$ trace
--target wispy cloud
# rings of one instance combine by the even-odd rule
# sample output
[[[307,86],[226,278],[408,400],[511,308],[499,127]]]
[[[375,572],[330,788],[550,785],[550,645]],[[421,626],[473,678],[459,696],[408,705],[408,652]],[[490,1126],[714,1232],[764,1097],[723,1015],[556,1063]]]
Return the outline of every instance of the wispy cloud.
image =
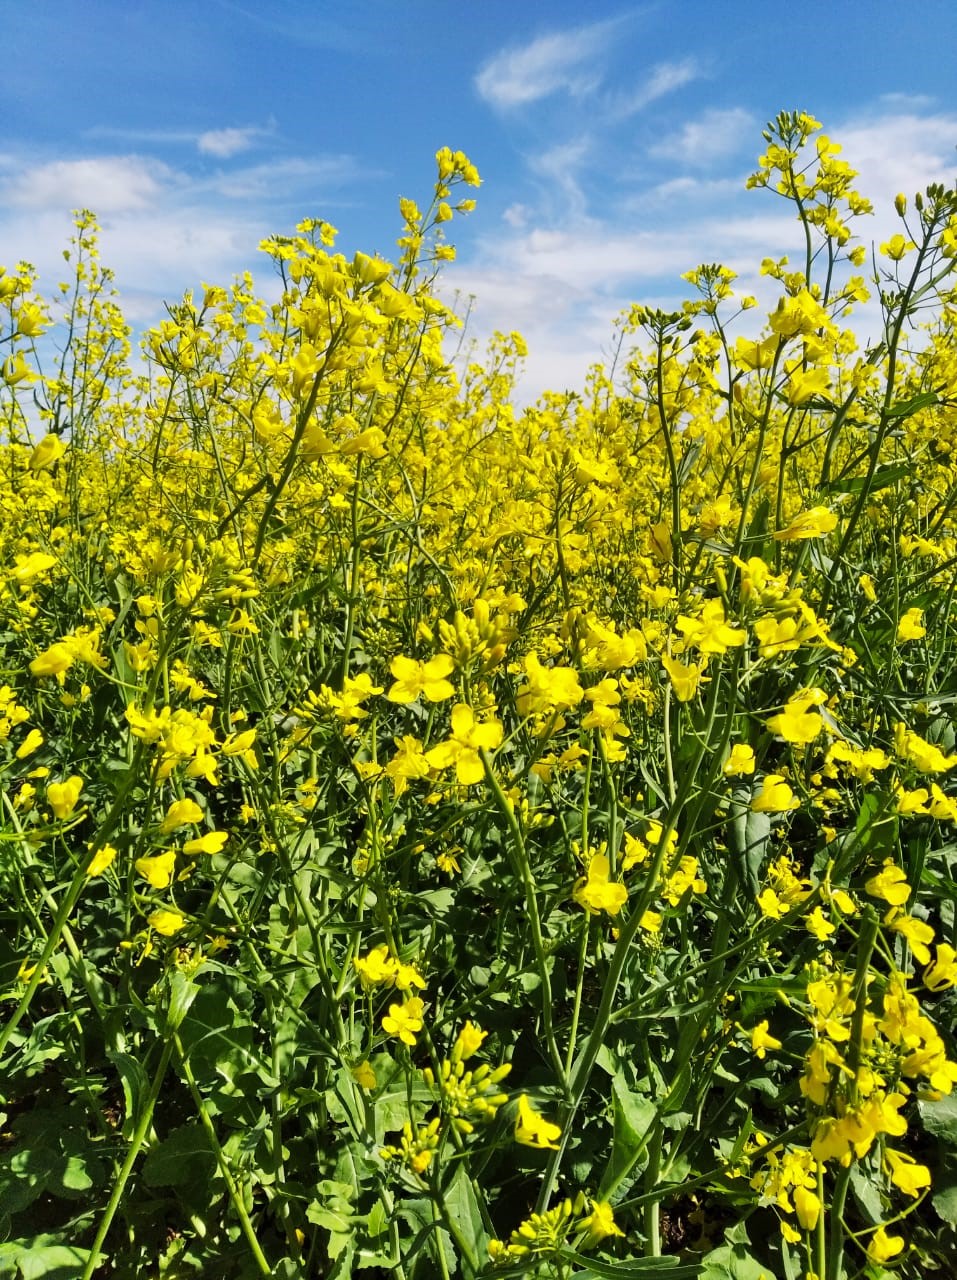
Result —
[[[259,139],[267,135],[272,131],[256,127],[232,128],[205,131],[197,137],[197,146],[200,153],[223,158],[228,158],[247,150],[254,146]]]
[[[555,146],[532,157],[529,163],[532,172],[544,182],[550,203],[558,197],[564,221],[576,221],[586,215],[587,199],[578,175],[585,161],[593,149],[589,138],[582,137]]]
[[[353,157],[344,154],[308,158],[294,157],[282,158],[238,169],[221,171],[204,183],[197,184],[199,189],[208,189],[231,199],[290,199],[305,187],[325,198],[330,190],[339,189],[361,176],[367,177],[375,171],[361,167]]]
[[[695,167],[707,167],[717,162],[724,162],[748,144],[752,144],[759,133],[752,113],[741,108],[707,109],[698,119],[685,122],[678,132],[669,135],[650,149],[651,155]]]
[[[83,136],[89,140],[123,141],[152,146],[177,145],[194,147],[202,154],[225,159],[250,149],[258,142],[275,134],[275,123],[264,126],[225,127],[206,130],[176,130],[128,128],[113,126],[95,126],[84,131]]]
[[[741,322],[759,330],[763,312],[774,307],[776,285],[759,272],[762,258],[800,254],[801,231],[793,207],[765,192],[744,191],[745,168],[735,176],[720,168],[702,178],[696,160],[700,148],[725,161],[740,147],[750,157],[760,149],[759,125],[743,109],[705,111],[676,129],[674,135],[633,154],[628,191],[606,190],[600,207],[584,172],[585,161],[601,172],[601,156],[588,152],[584,139],[569,145],[567,172],[561,164],[562,147],[553,147],[532,167],[536,179],[553,183],[537,201],[508,206],[496,231],[481,240],[472,261],[454,265],[446,283],[475,298],[471,330],[480,341],[495,331],[521,330],[530,350],[518,399],[527,404],[545,389],[581,387],[588,367],[609,350],[615,316],[633,300],[673,311],[689,293],[680,274],[703,261],[723,262],[739,274],[734,288],[757,297],[760,305]],[[935,181],[952,181],[957,165],[957,113],[919,111],[904,103],[896,110],[882,100],[871,111],[829,123],[829,133],[844,146],[842,157],[861,173],[855,185],[874,202],[875,215],[856,220],[854,229],[865,245],[885,239],[899,226],[892,203],[897,190],[910,194]],[[851,324],[863,345],[879,335],[881,318],[876,304],[857,309]],[[661,159],[676,156],[689,166],[691,173],[661,182]],[[565,196],[570,189],[582,202],[591,195],[597,212],[582,219]],[[653,164],[644,165],[651,152],[659,153]],[[565,209],[564,216],[554,217],[556,205]]]
[[[70,208],[87,207],[100,217],[102,260],[114,271],[130,321],[145,326],[163,317],[165,301],[204,281],[226,283],[239,271],[253,270],[259,287],[268,294],[273,274],[255,248],[265,236],[286,229],[305,212],[325,210],[354,196],[353,186],[373,172],[346,154],[282,157],[251,165],[217,165],[211,173],[206,165],[173,168],[155,159],[134,154],[75,159],[52,158],[32,165],[21,156],[0,157],[0,243],[16,246],[17,256],[37,266],[43,287],[50,292],[63,273],[62,253],[72,234]]]
[[[579,97],[592,92],[601,82],[601,70],[595,63],[610,43],[617,21],[611,20],[582,26],[569,30],[541,36],[526,45],[502,50],[481,67],[475,79],[475,85],[481,97],[497,108],[508,109],[534,102],[560,91]]]
[[[3,199],[10,205],[34,209],[55,208],[91,207],[104,214],[148,208],[175,179],[174,171],[160,161],[132,155],[69,160],[57,160],[26,168],[0,186]]]
[[[664,62],[654,66],[639,88],[628,92],[616,94],[609,102],[609,113],[614,120],[621,121],[637,113],[655,101],[681,88],[702,76],[703,72],[699,61],[692,56],[676,61]]]

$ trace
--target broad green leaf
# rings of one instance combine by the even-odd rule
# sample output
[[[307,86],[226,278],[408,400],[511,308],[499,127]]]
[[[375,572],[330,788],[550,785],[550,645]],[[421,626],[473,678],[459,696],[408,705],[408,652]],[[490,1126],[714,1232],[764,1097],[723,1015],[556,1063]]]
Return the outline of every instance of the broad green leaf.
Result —
[[[752,898],[758,894],[761,882],[760,871],[766,855],[771,833],[772,815],[751,810],[752,790],[750,785],[743,784],[733,788],[730,807],[730,845],[741,880]]]
[[[174,1032],[179,1029],[190,1007],[201,989],[199,985],[191,980],[179,969],[174,969],[169,978],[169,1002],[167,1012],[167,1027],[170,1032]]]
[[[705,1256],[701,1264],[701,1268],[698,1274],[699,1280],[770,1280],[770,1275],[767,1267],[762,1265],[754,1256],[741,1245],[731,1244],[723,1244]]]
[[[919,394],[908,400],[895,403],[886,410],[886,418],[897,418],[909,416],[923,409],[940,403],[940,396],[935,391],[928,391]]]
[[[949,1144],[952,1150],[957,1150],[957,1094],[952,1093],[943,1096],[937,1101],[920,1103],[919,1108],[920,1116],[924,1129],[929,1133]]]
[[[186,1125],[174,1130],[147,1154],[143,1167],[143,1179],[149,1187],[182,1186],[209,1178],[216,1166],[216,1157],[201,1126],[196,1123]]]
[[[903,462],[878,468],[868,488],[869,493],[889,486],[911,475],[914,469],[913,462]],[[866,476],[859,476],[848,479],[837,479],[824,487],[829,494],[849,494],[860,493],[864,488],[867,480]]]
[[[149,1087],[148,1077],[141,1063],[129,1053],[113,1052],[107,1055],[116,1068],[123,1090],[125,1104],[122,1128],[123,1136],[129,1139],[140,1113],[141,1101],[145,1096]]]
[[[604,1199],[617,1189],[624,1180],[631,1175],[638,1165],[657,1113],[656,1105],[652,1100],[630,1091],[622,1074],[618,1072],[612,1081],[613,1140],[611,1153],[599,1192],[599,1198]]]
[[[488,1234],[485,1229],[478,1199],[465,1167],[459,1163],[450,1187],[445,1191],[445,1203],[449,1213],[454,1220],[466,1246],[471,1250],[473,1262],[479,1264],[487,1257]]]
[[[16,1258],[16,1264],[22,1280],[75,1280],[81,1272],[89,1257],[89,1250],[75,1246],[59,1245],[47,1245],[38,1247],[30,1246]]]
[[[568,1248],[562,1248],[559,1254],[564,1260],[585,1267],[585,1271],[573,1273],[576,1278],[595,1277],[599,1280],[628,1280],[633,1277],[642,1280],[652,1280],[663,1273],[667,1280],[694,1280],[701,1274],[698,1264],[682,1265],[677,1257],[665,1255],[611,1262],[592,1259]]]

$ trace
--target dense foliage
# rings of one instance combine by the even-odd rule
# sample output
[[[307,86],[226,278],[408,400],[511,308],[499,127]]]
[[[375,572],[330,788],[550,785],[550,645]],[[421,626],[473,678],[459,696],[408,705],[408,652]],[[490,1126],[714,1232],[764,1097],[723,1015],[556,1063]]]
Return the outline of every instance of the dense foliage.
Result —
[[[957,294],[957,196],[939,187],[897,205],[901,231],[869,255],[850,230],[870,207],[816,120],[785,113],[769,129],[754,184],[793,203],[798,257],[762,265],[779,298],[764,323],[721,265],[689,272],[691,299],[674,315],[635,306],[621,321],[621,369],[517,412],[512,389],[524,346],[514,333],[456,372],[442,346],[456,319],[435,293],[450,223],[470,210],[478,175],[464,154],[443,149],[429,209],[402,200],[398,262],[334,253],[335,229],[317,220],[262,245],[281,281],[275,305],[256,298],[250,277],[171,306],[135,363],[90,212],[80,213],[61,297],[45,301],[27,264],[0,274],[0,567],[2,842],[0,846],[0,1273],[31,1277],[666,1276],[703,1278],[945,1276],[957,1244],[955,704],[957,697]],[[873,293],[881,338],[865,348],[852,314]]]

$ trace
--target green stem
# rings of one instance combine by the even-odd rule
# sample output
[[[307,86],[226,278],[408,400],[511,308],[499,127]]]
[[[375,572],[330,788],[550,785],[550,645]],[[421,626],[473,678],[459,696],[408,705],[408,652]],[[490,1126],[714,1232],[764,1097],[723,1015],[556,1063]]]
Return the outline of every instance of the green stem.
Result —
[[[527,849],[512,806],[494,772],[488,753],[484,749],[479,752],[484,766],[487,783],[509,828],[515,861],[524,885],[526,903],[541,986],[543,1027],[550,1058],[558,1080],[567,1094],[568,1079],[556,1042],[552,1017],[552,995],[548,961],[542,932],[537,899],[537,888],[530,866]]]
[[[272,1276],[273,1270],[264,1255],[243,1200],[240,1190],[234,1179],[224,1152],[220,1144],[203,1098],[199,1091],[178,1035],[174,1032],[171,1043],[175,1046],[178,1061],[197,1110],[203,1128],[213,1150],[232,1205],[240,1221],[242,1231],[261,1275],[268,1278]]]
[[[152,1117],[169,1065],[173,1049],[173,1040],[168,1040],[164,1045],[162,1054],[140,1117],[132,1135],[129,1148],[116,1180],[104,1214],[101,1220],[80,1280],[90,1280],[98,1265],[103,1244],[123,1195],[134,1164],[152,1123]]]

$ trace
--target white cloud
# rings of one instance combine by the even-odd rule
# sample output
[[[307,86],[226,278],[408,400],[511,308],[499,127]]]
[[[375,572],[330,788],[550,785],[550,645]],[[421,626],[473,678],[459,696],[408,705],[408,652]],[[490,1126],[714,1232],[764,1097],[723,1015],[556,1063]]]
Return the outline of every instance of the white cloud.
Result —
[[[540,37],[522,47],[502,50],[483,65],[474,81],[480,95],[493,106],[505,109],[527,104],[561,91],[580,97],[594,90],[600,82],[600,72],[592,63],[606,48],[617,22],[606,21]]]
[[[361,170],[353,158],[346,155],[311,158],[290,157],[236,170],[224,170],[209,179],[206,185],[218,194],[231,199],[272,198],[279,194],[288,199],[299,187],[309,186],[315,196],[317,187],[340,187],[360,176],[370,176],[370,169]]]
[[[551,147],[528,165],[541,190],[538,199],[509,207],[494,232],[478,243],[470,261],[462,260],[447,273],[447,285],[475,295],[470,330],[483,340],[494,331],[520,330],[530,349],[517,399],[530,404],[544,389],[581,388],[588,368],[610,350],[615,316],[634,300],[672,310],[691,292],[680,274],[704,262],[721,262],[739,273],[734,289],[757,297],[759,306],[740,320],[741,331],[759,329],[765,312],[773,307],[779,286],[759,272],[762,258],[789,255],[793,263],[803,262],[802,232],[793,206],[767,191],[745,192],[744,179],[761,144],[759,128],[741,108],[708,111],[676,127],[673,137],[654,145],[655,164],[642,175],[645,157],[639,152],[618,160],[618,183],[603,178],[600,202],[590,175],[612,173],[595,140],[599,135]],[[844,145],[841,157],[861,173],[855,185],[874,202],[875,216],[856,218],[852,227],[865,245],[885,239],[899,227],[892,200],[899,189],[910,196],[933,182],[952,182],[957,166],[957,113],[922,111],[910,102],[893,105],[881,99],[871,111],[829,122],[828,134]],[[691,164],[698,149],[710,147],[716,165],[706,179],[686,174],[661,181],[662,157],[679,156]],[[880,307],[873,303],[857,309],[851,322],[862,344],[880,337]],[[753,146],[738,172],[733,152],[747,148],[749,129]],[[601,216],[585,215],[585,199]],[[617,145],[608,134],[608,152]]]
[[[520,203],[516,203],[507,207],[502,215],[505,222],[513,228],[519,229],[525,226],[531,211],[527,205]]]
[[[103,214],[143,209],[152,204],[176,177],[172,170],[158,161],[137,156],[114,156],[74,160],[57,160],[25,169],[2,185],[2,196],[10,205],[37,209],[87,207]]]
[[[185,145],[196,148],[201,154],[227,159],[253,147],[259,139],[270,137],[276,133],[275,121],[271,121],[268,126],[225,127],[206,130],[182,130],[131,128],[108,125],[94,126],[83,131],[83,137],[95,140],[123,141],[151,146],[162,145]]]
[[[321,200],[328,207],[330,196],[360,176],[360,168],[350,156],[286,157],[258,165],[193,174],[142,156],[106,156],[83,160],[51,159],[31,166],[20,159],[5,169],[0,161],[0,243],[11,247],[11,256],[30,262],[39,270],[41,288],[50,296],[58,282],[71,274],[61,257],[74,232],[70,209],[83,206],[96,212],[101,225],[100,244],[102,261],[113,271],[128,320],[139,328],[155,323],[164,316],[164,303],[205,282],[227,284],[238,273],[251,268],[266,295],[273,286],[273,268],[255,248],[264,238],[282,228],[297,202]]]
[[[550,199],[557,194],[561,204],[563,216],[566,221],[579,219],[585,215],[587,200],[577,175],[583,163],[591,152],[591,142],[586,136],[553,147],[534,156],[530,162],[530,167],[535,174],[547,183]]]
[[[726,160],[740,150],[744,144],[752,142],[759,134],[752,114],[741,108],[707,109],[698,119],[686,122],[677,132],[668,136],[651,148],[651,155],[696,167],[707,167]]]
[[[829,130],[833,139],[844,146],[840,157],[861,173],[857,183],[862,193],[874,198],[876,211],[878,198],[889,204],[897,191],[902,191],[909,196],[933,182],[953,183],[957,169],[957,113],[920,114],[909,110],[899,113],[888,112],[878,116],[855,116]]]
[[[697,59],[690,57],[676,62],[665,62],[655,66],[642,85],[636,90],[626,94],[619,94],[610,100],[609,109],[611,117],[617,121],[627,119],[660,98],[681,88],[703,75]]]
[[[199,153],[222,158],[229,158],[251,148],[258,140],[270,131],[255,127],[225,128],[202,132],[196,140]]]

